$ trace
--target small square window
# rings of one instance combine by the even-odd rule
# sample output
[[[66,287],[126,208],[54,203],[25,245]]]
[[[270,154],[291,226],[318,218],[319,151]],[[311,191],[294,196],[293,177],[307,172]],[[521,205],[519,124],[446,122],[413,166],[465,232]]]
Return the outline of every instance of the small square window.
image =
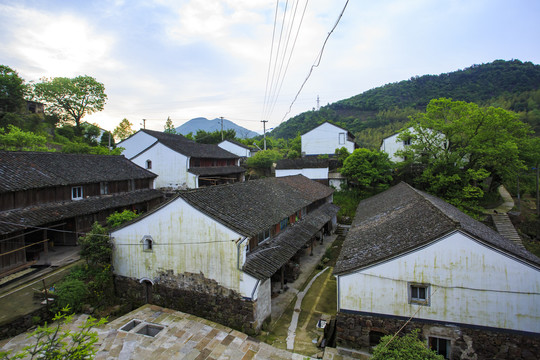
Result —
[[[72,200],[79,200],[83,199],[83,188],[82,186],[78,186],[76,187],[72,187],[72,192],[71,196]]]
[[[144,236],[142,241],[143,245],[143,251],[147,251],[149,252],[153,251],[153,240],[151,236],[145,235],[147,236]]]
[[[410,146],[411,144],[411,138],[409,138],[403,141],[404,146]]]
[[[100,185],[100,193],[101,195],[105,195],[109,193],[108,188],[108,182],[101,182]]]
[[[146,163],[146,169],[152,169],[152,162],[151,160],[147,160]]]
[[[425,305],[429,306],[430,304],[429,299],[430,301],[430,286],[427,284],[409,283],[409,303],[414,304]]]
[[[442,338],[434,337],[429,337],[429,348],[433,350],[438,354],[443,356],[446,360],[450,358],[450,354],[451,340]]]
[[[340,145],[344,145],[345,143],[345,133],[343,132],[344,133],[339,133],[339,143]]]

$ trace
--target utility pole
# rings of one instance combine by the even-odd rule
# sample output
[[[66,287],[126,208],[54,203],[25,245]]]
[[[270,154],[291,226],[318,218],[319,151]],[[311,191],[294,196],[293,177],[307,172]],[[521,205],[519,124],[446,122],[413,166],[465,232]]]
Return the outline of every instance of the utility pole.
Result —
[[[269,121],[267,120],[261,120],[262,124],[263,122],[263,126],[264,142],[264,150],[266,150],[266,138],[265,123]]]
[[[143,123],[143,129],[145,129],[145,127],[146,119],[142,119]]]
[[[223,116],[220,117],[221,121],[221,133],[222,141],[224,140],[223,127]]]
[[[320,108],[320,104],[319,95],[317,95],[317,110],[321,109]]]

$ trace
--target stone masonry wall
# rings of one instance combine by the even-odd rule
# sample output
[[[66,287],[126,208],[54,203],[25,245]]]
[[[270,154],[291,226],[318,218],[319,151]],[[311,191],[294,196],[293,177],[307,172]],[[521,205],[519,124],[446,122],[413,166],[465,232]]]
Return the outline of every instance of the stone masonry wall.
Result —
[[[162,273],[153,281],[151,303],[160,306],[192,314],[246,332],[255,332],[260,325],[255,320],[256,303],[242,298],[239,294],[232,290],[219,285],[216,281],[206,278],[201,274],[187,273],[175,275],[170,270]],[[141,284],[137,280],[120,276],[115,276],[115,285],[117,294],[132,302],[135,306],[146,303],[146,284]]]
[[[506,331],[494,331],[489,329],[471,328],[463,326],[447,325],[441,323],[410,321],[401,333],[408,333],[415,329],[419,329],[423,340],[427,341],[429,336],[451,339],[450,360],[459,360],[503,359],[528,360],[538,359],[537,354],[540,354],[540,334],[528,334]],[[336,328],[338,345],[353,348],[365,348],[369,346],[369,336],[371,331],[387,334],[394,334],[407,322],[401,319],[342,313],[337,313]]]

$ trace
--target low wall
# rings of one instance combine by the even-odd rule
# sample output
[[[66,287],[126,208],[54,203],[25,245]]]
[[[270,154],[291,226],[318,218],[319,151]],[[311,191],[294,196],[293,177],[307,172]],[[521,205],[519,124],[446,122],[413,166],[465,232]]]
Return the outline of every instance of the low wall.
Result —
[[[37,325],[42,325],[45,321],[49,322],[53,318],[53,314],[44,306],[43,307],[23,316],[19,317],[11,322],[7,324],[0,326],[0,340],[16,336],[27,331],[28,330]]]
[[[149,302],[156,305],[192,314],[248,333],[256,331],[261,325],[255,319],[256,303],[241,297],[238,293],[219,285],[216,281],[206,278],[201,274],[188,273],[175,275],[171,272],[162,272],[153,282],[150,291]],[[139,306],[147,302],[148,283],[141,283],[135,279],[115,275],[115,288],[117,295],[131,302],[135,306]]]
[[[413,320],[408,323],[401,333],[408,333],[415,329],[419,329],[423,340],[427,341],[427,337],[437,337],[451,340],[450,359],[455,360],[505,359],[524,360],[535,360],[540,352],[540,334],[533,334],[488,328],[458,326],[454,324],[444,324],[431,321],[427,322]],[[366,348],[370,346],[370,333],[375,332],[379,334],[394,334],[408,321],[400,318],[374,316],[339,312],[336,319],[337,345],[353,348]]]

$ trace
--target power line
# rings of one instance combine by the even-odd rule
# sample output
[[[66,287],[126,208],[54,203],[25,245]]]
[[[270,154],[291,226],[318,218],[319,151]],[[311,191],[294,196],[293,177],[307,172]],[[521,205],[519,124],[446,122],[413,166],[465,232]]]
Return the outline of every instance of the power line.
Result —
[[[308,74],[290,105],[288,110],[283,117],[280,123],[282,123],[285,118],[290,112],[293,106],[304,86],[307,82],[312,73],[314,68],[319,66],[322,59],[322,55],[323,55],[326,44],[329,38],[336,28],[340,21],[349,2],[349,0],[347,0],[336,22],[331,30],[328,34],[317,57],[316,58],[314,64],[312,65]]]
[[[262,110],[261,117],[263,117],[267,99],[268,90],[268,86],[270,71],[272,62],[275,33],[276,26],[277,22],[277,17],[279,5],[279,0],[276,0],[276,9],[274,19],[274,23],[272,35],[271,49],[270,53],[269,62],[268,66],[266,83],[265,90],[265,94],[263,104],[263,108]]]

